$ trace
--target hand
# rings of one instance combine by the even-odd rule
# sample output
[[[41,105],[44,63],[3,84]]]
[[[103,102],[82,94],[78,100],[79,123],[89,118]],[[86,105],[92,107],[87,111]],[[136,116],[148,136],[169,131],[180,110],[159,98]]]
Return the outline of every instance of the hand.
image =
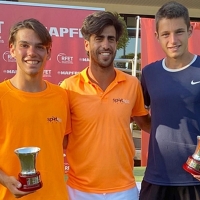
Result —
[[[200,175],[196,175],[192,174],[193,177],[200,181]]]
[[[31,193],[35,192],[36,191],[26,192],[20,191],[19,188],[23,185],[14,177],[10,176],[9,178],[8,176],[5,182],[5,185],[8,189],[15,197],[16,198],[20,198]]]

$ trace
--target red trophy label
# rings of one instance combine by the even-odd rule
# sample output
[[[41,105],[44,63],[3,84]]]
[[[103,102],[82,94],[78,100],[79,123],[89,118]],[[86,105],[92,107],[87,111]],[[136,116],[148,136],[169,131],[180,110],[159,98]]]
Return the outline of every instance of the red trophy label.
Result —
[[[197,144],[196,149],[193,155],[188,157],[187,161],[183,165],[184,170],[185,170],[190,173],[194,175],[200,175],[200,136],[197,136]]]
[[[25,147],[21,148],[15,149],[15,153],[16,153],[20,161],[21,167],[21,171],[18,175],[18,178],[22,185],[22,187],[18,189],[20,190],[23,191],[33,191],[41,188],[42,187],[42,183],[40,175],[40,172],[35,169],[36,162],[36,158],[40,149],[41,148],[35,147]]]

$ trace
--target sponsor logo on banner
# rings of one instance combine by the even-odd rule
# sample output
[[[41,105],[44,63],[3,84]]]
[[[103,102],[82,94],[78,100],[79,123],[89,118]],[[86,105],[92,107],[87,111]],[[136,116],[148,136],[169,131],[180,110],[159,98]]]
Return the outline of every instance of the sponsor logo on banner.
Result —
[[[89,58],[87,57],[85,58],[79,58],[79,61],[84,62],[88,62],[89,60]]]
[[[1,35],[0,38],[0,43],[4,43],[4,41],[5,40],[1,39]]]
[[[74,75],[80,73],[77,71],[58,71],[57,73],[60,75],[71,75],[69,76]]]
[[[3,73],[10,74],[16,74],[16,71],[18,70],[14,70],[10,69],[10,71],[8,68],[7,70],[3,70]]]
[[[7,51],[3,53],[3,60],[7,62],[16,62],[15,58],[12,57],[9,51]]]
[[[2,33],[2,24],[4,24],[4,22],[2,21],[0,21],[0,33]]]
[[[61,37],[65,37],[63,36],[67,35],[71,38],[75,37],[77,34],[78,38],[82,38],[83,37],[79,28],[73,28],[59,27],[61,28],[55,27],[50,27],[49,30],[50,35],[52,36]]]
[[[59,63],[66,64],[73,64],[73,57],[72,56],[68,56],[64,53],[59,53],[57,56],[57,60]]]
[[[43,77],[51,77],[51,70],[43,70]]]
[[[2,33],[2,25],[5,23],[2,21],[0,21],[0,34]],[[0,36],[0,43],[4,43],[4,41],[1,36],[1,34]]]

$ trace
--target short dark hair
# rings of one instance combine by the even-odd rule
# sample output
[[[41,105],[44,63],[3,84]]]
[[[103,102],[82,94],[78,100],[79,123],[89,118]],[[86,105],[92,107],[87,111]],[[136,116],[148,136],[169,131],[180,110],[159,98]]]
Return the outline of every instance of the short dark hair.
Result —
[[[119,18],[120,17],[118,13],[114,12],[104,11],[97,11],[87,16],[84,21],[81,30],[81,32],[84,38],[85,39],[89,41],[91,35],[93,34],[98,35],[102,33],[104,28],[108,26],[114,26],[114,27],[116,31],[116,41],[118,41],[121,36],[123,32],[123,25]]]
[[[159,25],[159,21],[164,18],[170,19],[177,18],[183,18],[188,29],[189,29],[190,25],[190,19],[188,9],[186,7],[179,3],[174,1],[170,1],[170,2],[165,3],[158,11],[155,16],[156,28],[157,33],[158,31]]]
[[[41,40],[43,45],[44,45],[48,48],[50,48],[52,45],[52,39],[48,31],[44,25],[40,22],[37,20],[33,18],[29,18],[31,19],[26,19],[15,24],[10,28],[9,41],[9,47],[12,44],[14,44],[16,40],[16,35],[19,30],[27,28],[28,29],[32,29],[38,35]]]

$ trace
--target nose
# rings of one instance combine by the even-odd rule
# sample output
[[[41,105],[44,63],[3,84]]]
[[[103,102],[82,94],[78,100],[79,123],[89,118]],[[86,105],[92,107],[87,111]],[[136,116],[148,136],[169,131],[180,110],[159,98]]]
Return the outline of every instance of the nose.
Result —
[[[36,47],[32,46],[29,46],[29,47],[27,52],[29,56],[35,56],[36,54]]]
[[[175,44],[177,41],[177,39],[176,34],[172,33],[171,32],[169,39],[169,40],[171,44]]]
[[[105,49],[108,49],[109,47],[109,42],[108,38],[105,38],[102,43],[102,47]]]

